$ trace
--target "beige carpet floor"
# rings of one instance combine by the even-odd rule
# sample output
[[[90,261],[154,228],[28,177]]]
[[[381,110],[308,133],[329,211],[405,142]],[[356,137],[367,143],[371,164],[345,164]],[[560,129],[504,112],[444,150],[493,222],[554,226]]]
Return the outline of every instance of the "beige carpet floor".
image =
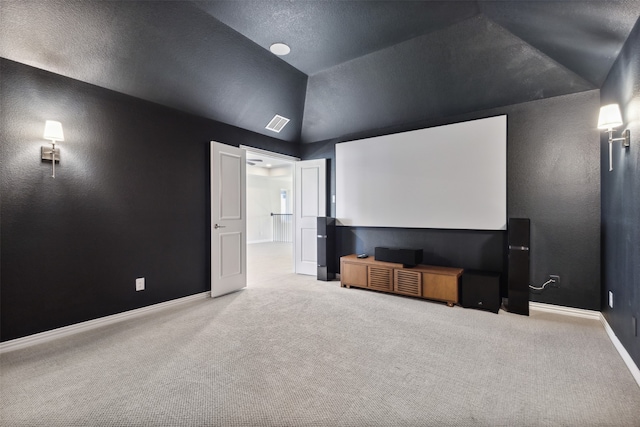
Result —
[[[502,312],[496,314],[363,290],[340,288],[338,282],[325,282],[293,274],[286,247],[250,245],[250,255],[253,259],[248,289],[216,299],[203,299],[127,321],[0,355],[1,426],[560,426],[640,426],[640,390],[598,321],[534,312],[530,318]]]

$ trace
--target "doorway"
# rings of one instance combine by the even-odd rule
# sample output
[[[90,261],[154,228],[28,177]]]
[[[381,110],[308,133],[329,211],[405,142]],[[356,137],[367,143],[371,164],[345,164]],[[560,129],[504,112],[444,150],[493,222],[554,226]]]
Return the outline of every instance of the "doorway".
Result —
[[[299,159],[249,147],[240,147],[246,149],[247,250],[247,287],[259,287],[278,277],[294,273],[293,237],[294,177],[294,164]]]

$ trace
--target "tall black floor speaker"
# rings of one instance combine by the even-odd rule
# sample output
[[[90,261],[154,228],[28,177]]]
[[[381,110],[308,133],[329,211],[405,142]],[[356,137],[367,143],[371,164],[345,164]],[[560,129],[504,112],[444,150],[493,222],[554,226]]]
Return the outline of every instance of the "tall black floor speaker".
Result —
[[[529,294],[530,272],[530,220],[521,218],[510,218],[508,224],[508,311],[514,313],[524,315],[529,315]]]
[[[317,280],[329,281],[334,279],[336,273],[335,238],[335,218],[325,217],[318,217],[317,220]]]

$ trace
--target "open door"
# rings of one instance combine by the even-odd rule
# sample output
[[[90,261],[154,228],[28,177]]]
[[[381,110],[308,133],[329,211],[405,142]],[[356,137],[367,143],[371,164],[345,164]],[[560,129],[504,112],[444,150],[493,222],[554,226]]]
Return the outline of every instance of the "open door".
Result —
[[[215,297],[230,293],[245,287],[247,279],[246,266],[246,152],[242,149],[212,141],[211,146],[211,296]]]
[[[316,160],[300,161],[295,163],[295,227],[294,236],[295,270],[297,274],[317,275],[317,217],[326,215],[326,158]]]

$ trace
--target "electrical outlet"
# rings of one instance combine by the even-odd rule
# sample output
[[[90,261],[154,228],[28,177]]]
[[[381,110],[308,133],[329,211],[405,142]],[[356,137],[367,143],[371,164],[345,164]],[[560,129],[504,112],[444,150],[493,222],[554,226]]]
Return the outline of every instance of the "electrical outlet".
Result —
[[[560,287],[560,276],[558,275],[550,275],[549,278],[554,281],[550,283],[550,286],[553,287]]]
[[[614,292],[610,291],[608,293],[608,303],[610,308],[613,308],[614,304],[613,297],[613,293]]]
[[[145,279],[144,277],[142,278],[137,278],[136,281],[136,291],[141,291],[145,290]]]

